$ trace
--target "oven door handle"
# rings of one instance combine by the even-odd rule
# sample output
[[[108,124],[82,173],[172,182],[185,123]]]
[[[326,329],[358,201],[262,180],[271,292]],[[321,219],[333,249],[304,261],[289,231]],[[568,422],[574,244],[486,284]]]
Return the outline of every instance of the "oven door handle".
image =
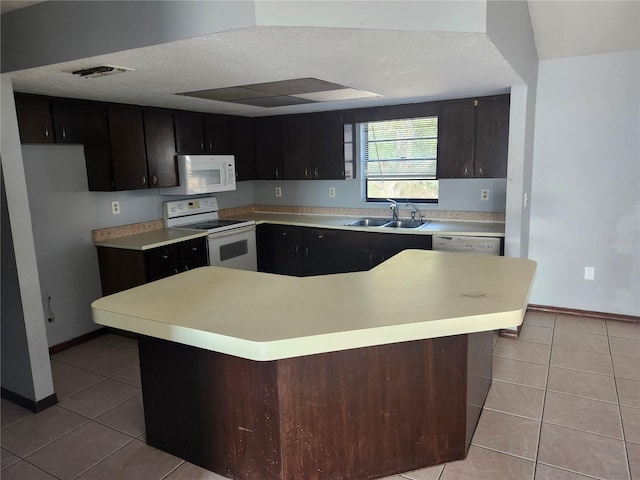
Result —
[[[221,238],[233,235],[244,233],[246,232],[255,231],[255,225],[250,225],[248,226],[240,227],[220,232],[213,232],[209,234],[209,238]]]

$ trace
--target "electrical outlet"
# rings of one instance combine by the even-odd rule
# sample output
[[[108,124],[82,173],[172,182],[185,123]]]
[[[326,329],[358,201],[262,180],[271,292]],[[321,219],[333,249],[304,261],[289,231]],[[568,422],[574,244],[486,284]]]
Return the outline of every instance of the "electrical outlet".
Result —
[[[278,197],[282,197],[282,192],[281,187],[275,187],[275,196]]]
[[[490,190],[488,189],[482,189],[481,191],[481,195],[480,199],[483,201],[487,201],[489,200]]]
[[[334,198],[336,195],[335,188],[333,187],[329,187],[329,198]]]
[[[121,212],[120,208],[119,201],[113,201],[111,202],[112,210],[112,214],[115,215],[119,215]]]
[[[593,267],[585,267],[584,274],[584,279],[587,280],[594,280],[595,274],[595,268]]]

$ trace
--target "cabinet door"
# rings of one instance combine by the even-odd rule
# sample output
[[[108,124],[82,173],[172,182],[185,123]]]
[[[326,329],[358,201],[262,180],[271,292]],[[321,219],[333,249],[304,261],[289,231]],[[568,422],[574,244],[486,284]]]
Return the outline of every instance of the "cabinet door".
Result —
[[[255,143],[256,175],[258,180],[281,180],[283,177],[282,173],[283,169],[282,164],[282,126],[280,117],[264,117],[255,119]]]
[[[211,114],[203,116],[204,122],[205,151],[208,153],[217,154],[232,154],[230,145],[229,118],[228,116]]]
[[[114,184],[116,190],[127,190],[140,189],[148,187],[144,131],[142,113],[140,107],[125,105],[109,105],[108,112]]]
[[[460,101],[443,102],[438,119],[438,178],[460,178],[471,177],[473,173],[474,141],[474,109],[473,100],[464,100]]]
[[[345,175],[344,170],[344,126],[340,112],[328,112],[326,113],[313,114],[311,118],[311,148],[312,152],[311,165],[311,179],[344,179]]]
[[[244,117],[229,117],[230,148],[231,153],[235,156],[236,170],[236,179],[240,181],[256,179],[255,147],[254,128],[254,123],[252,118]]]
[[[507,174],[510,98],[507,94],[499,97],[479,98],[476,110],[476,131],[474,173],[474,177],[506,178]]]
[[[143,109],[143,116],[145,143],[147,156],[147,168],[149,176],[148,181],[149,187],[166,187],[178,185],[178,179],[177,166],[175,157],[176,153],[173,119],[173,114],[171,110],[155,109]]]
[[[113,294],[146,283],[147,277],[145,258],[144,252],[137,250],[133,250],[105,247],[97,247],[98,258],[102,292],[104,296]]]
[[[202,114],[192,112],[180,111],[175,111],[174,116],[176,147],[177,152],[183,154],[200,154],[205,153],[205,145]]]
[[[186,271],[203,266],[208,265],[207,248],[207,238],[205,237],[194,239],[178,243],[178,248],[180,260],[180,271]]]
[[[302,237],[302,229],[298,227],[293,227],[264,224],[257,227],[257,238],[258,270],[264,272],[298,276],[303,276]]]
[[[282,118],[282,147],[283,179],[288,180],[298,180],[311,179],[311,119],[310,115],[291,115]]]
[[[174,244],[165,247],[161,247],[148,250],[146,254],[148,270],[147,281],[152,281],[167,277],[176,274],[180,272],[180,261],[178,247]]]
[[[51,102],[57,143],[75,143],[93,146],[108,146],[109,136],[106,105],[102,103],[65,99],[56,99]]]
[[[47,97],[19,94],[15,94],[15,100],[17,117],[21,143],[55,143],[54,129],[50,103]]]

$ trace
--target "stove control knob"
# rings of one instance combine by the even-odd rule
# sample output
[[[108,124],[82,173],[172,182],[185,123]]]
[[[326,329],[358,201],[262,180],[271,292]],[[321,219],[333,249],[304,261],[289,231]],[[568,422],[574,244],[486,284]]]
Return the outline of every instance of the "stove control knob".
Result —
[[[175,207],[171,207],[171,212],[174,213],[175,213],[175,209],[176,211]]]
[[[181,210],[182,210],[183,206],[182,204],[178,204],[178,209]]]

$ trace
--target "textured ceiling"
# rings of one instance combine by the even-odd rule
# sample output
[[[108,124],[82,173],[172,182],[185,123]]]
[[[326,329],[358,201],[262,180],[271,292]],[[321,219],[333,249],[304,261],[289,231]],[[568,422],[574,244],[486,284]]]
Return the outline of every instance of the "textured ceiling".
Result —
[[[522,82],[484,33],[470,33],[258,26],[89,58],[10,73],[16,91],[200,111],[255,116],[326,110],[501,93]],[[550,59],[640,48],[640,1],[528,0],[539,59]],[[312,77],[380,95],[380,97],[268,108],[188,97],[176,93],[235,87],[241,85],[287,80]],[[135,69],[129,73],[90,79],[76,77],[67,72],[101,65],[113,65]],[[1,0],[2,12],[39,2]]]
[[[335,109],[453,97],[503,93],[512,85],[520,84],[521,80],[484,34],[285,27],[256,27],[249,29],[239,29],[206,36],[10,73],[16,91],[176,108],[189,110],[255,116]],[[375,99],[363,99],[272,108],[262,108],[181,96],[175,93],[230,87],[241,85],[285,80],[312,77],[381,95]],[[90,79],[80,78],[67,72],[99,65],[112,65],[133,68],[133,72]]]
[[[605,53],[625,50],[640,49],[640,0],[624,1],[617,0],[599,1],[528,1],[538,56],[540,60]]]

